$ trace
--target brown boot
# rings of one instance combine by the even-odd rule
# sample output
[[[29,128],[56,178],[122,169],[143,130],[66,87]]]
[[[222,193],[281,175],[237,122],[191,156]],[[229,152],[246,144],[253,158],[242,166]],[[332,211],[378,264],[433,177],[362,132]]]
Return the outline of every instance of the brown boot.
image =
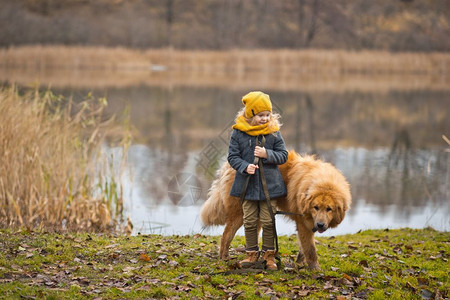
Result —
[[[246,268],[252,265],[258,261],[259,255],[259,251],[246,251],[246,255],[245,259],[239,262],[240,267],[242,268]]]
[[[269,270],[278,270],[277,263],[276,265],[275,258],[275,250],[266,250],[263,257],[266,261],[266,268]]]

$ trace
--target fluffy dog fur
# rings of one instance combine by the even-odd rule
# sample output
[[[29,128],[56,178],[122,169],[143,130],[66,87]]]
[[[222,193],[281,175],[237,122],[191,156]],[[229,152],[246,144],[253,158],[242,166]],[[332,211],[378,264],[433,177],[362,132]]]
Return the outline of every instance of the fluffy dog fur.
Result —
[[[278,210],[295,213],[300,215],[288,215],[296,223],[299,245],[298,262],[305,260],[309,268],[318,269],[319,267],[314,240],[314,234],[317,230],[320,234],[329,228],[337,227],[343,220],[347,211],[350,207],[351,201],[350,187],[344,176],[332,165],[308,155],[302,156],[290,150],[287,162],[279,167],[286,185],[288,193],[286,197],[277,199]],[[204,226],[226,225],[221,240],[219,257],[226,260],[229,256],[229,247],[236,232],[243,224],[243,213],[239,197],[231,197],[229,194],[236,171],[226,162],[219,171],[218,176],[213,182],[208,194],[208,198],[201,208],[201,218]]]

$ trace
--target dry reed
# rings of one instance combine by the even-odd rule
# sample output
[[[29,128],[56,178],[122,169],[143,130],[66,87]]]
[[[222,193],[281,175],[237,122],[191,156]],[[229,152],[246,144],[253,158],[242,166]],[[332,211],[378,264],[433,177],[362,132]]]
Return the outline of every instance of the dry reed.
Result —
[[[439,74],[448,72],[450,60],[450,53],[394,53],[386,51],[362,51],[316,50],[312,49],[304,50],[250,50],[240,49],[225,51],[201,51],[166,49],[137,50],[121,48],[66,46],[23,46],[0,49],[0,68],[7,69],[21,68],[42,70],[47,69],[79,69],[128,70],[147,70],[161,67],[176,71],[188,71],[194,73],[229,73],[238,74],[248,72],[264,72],[296,74],[337,74],[356,73],[389,74],[397,73],[404,74],[424,73],[433,74]]]
[[[141,84],[164,86],[200,86],[223,87],[230,89],[243,89],[254,88],[287,91],[330,91],[337,92],[353,90],[375,92],[382,92],[392,90],[449,90],[448,69],[450,65],[450,53],[393,53],[382,51],[364,51],[356,52],[333,50],[241,50],[219,51],[185,51],[170,49],[135,50],[119,48],[49,46],[25,46],[16,48],[0,49],[0,81],[27,85],[37,81],[48,86],[84,88],[115,87],[127,87]]]
[[[102,115],[105,104],[104,99],[97,100],[89,99],[77,104],[54,95],[49,91],[41,94],[36,90],[20,93],[13,87],[0,89],[0,226],[17,226],[34,227],[39,226],[59,230],[63,229],[78,230],[105,230],[114,227],[114,219],[120,211],[121,197],[115,181],[105,179],[105,171],[98,170],[96,155],[109,132],[110,120],[104,121]]]
[[[374,93],[385,93],[393,90],[400,91],[418,91],[422,90],[439,91],[450,91],[450,85],[446,76],[437,74],[387,74],[383,75],[369,74],[316,75],[300,74],[295,75],[257,72],[251,72],[239,74],[194,74],[176,71],[156,72],[149,70],[130,71],[78,70],[49,70],[37,71],[21,69],[9,70],[0,69],[0,81],[7,82],[23,86],[27,86],[37,83],[44,86],[50,86],[54,88],[92,89],[113,88],[127,88],[141,85],[171,88],[178,86],[223,88],[229,90],[237,90],[260,89],[264,90],[288,92],[288,91],[313,93],[322,92],[342,93],[356,91]]]

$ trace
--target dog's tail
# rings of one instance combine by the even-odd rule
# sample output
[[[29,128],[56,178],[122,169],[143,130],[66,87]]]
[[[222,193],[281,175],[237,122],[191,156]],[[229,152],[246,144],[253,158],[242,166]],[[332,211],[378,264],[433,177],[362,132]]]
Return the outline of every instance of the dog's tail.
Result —
[[[225,211],[224,202],[222,198],[221,190],[224,188],[222,184],[230,168],[231,168],[228,163],[225,163],[219,170],[217,173],[216,179],[214,180],[208,193],[208,198],[201,208],[200,215],[202,222],[204,226],[220,225],[224,225],[226,220],[225,217]]]

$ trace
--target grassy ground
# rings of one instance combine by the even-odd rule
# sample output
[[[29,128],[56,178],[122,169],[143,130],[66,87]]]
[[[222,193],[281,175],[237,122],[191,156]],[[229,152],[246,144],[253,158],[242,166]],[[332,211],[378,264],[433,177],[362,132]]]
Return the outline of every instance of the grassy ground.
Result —
[[[49,233],[22,229],[18,231],[0,230],[0,297],[11,299],[33,299],[90,298],[94,299],[137,298],[228,298],[232,299],[265,298],[269,299],[306,297],[311,298],[352,299],[396,299],[445,298],[449,297],[450,282],[449,277],[450,233],[436,231],[432,229],[373,230],[360,232],[356,234],[325,238],[317,238],[317,247],[322,270],[312,272],[294,263],[297,250],[296,236],[280,236],[280,251],[282,255],[282,267],[280,271],[262,271],[243,274],[212,274],[233,270],[237,261],[245,255],[240,250],[244,242],[243,237],[236,237],[233,242],[230,261],[226,262],[217,260],[219,237],[198,235],[190,236],[169,236],[149,235],[132,237],[91,234]]]

